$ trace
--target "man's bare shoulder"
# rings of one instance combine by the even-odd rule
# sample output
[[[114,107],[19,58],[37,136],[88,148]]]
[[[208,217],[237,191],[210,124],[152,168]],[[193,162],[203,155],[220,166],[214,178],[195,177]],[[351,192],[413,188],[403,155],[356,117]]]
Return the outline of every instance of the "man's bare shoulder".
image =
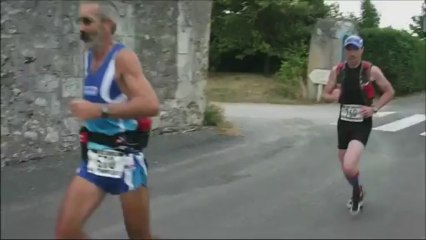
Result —
[[[119,73],[128,72],[140,72],[142,69],[139,59],[137,55],[133,50],[127,48],[123,48],[125,49],[120,50],[117,54],[115,61],[116,68]]]
[[[371,70],[371,74],[372,78],[376,79],[381,77],[385,75],[383,73],[381,69],[381,68],[375,65],[372,65]]]
[[[139,59],[137,55],[133,50],[126,48],[124,48],[118,52],[116,57],[116,61],[124,62],[128,62],[139,61]]]
[[[382,72],[381,68],[375,65],[372,65],[371,67],[371,71],[374,72]]]

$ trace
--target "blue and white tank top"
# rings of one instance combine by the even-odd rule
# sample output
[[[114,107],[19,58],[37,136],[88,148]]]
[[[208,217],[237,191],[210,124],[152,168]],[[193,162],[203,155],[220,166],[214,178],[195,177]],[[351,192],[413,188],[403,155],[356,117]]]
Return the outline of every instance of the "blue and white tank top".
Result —
[[[89,50],[85,54],[85,74],[83,96],[85,100],[95,103],[102,103],[106,104],[111,103],[118,103],[127,101],[127,97],[123,94],[119,88],[115,78],[115,58],[118,52],[125,47],[123,44],[115,43],[98,69],[94,73],[91,69],[91,65],[93,57],[93,52]],[[127,131],[131,131],[137,128],[137,119],[106,119],[100,118],[98,119],[87,120],[84,125],[89,131],[111,135]]]

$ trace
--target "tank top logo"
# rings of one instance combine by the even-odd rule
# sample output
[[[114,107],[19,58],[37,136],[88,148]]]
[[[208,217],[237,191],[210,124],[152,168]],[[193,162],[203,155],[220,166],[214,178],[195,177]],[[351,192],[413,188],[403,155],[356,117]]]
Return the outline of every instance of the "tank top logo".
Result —
[[[84,94],[90,96],[96,96],[98,93],[98,87],[94,86],[84,86]]]

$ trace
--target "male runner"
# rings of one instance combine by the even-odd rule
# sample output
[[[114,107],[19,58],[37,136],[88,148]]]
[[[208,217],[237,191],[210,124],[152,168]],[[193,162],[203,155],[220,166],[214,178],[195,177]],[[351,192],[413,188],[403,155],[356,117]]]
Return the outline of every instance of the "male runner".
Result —
[[[151,239],[149,220],[149,199],[147,187],[147,167],[145,159],[138,142],[138,123],[137,119],[157,115],[159,110],[159,102],[153,89],[145,77],[136,54],[121,44],[113,41],[113,36],[117,28],[117,11],[109,1],[85,1],[80,4],[80,14],[79,18],[81,39],[88,50],[85,57],[84,99],[73,100],[70,105],[72,114],[79,119],[84,121],[84,132],[88,138],[88,143],[82,147],[82,161],[77,174],[72,180],[62,203],[57,221],[55,232],[55,238],[81,239],[86,237],[83,231],[84,223],[99,205],[103,199],[106,193],[119,195],[125,224],[129,239]],[[118,218],[122,216],[110,216]]]
[[[364,191],[359,183],[359,163],[360,157],[367,143],[372,127],[372,116],[376,112],[391,100],[394,95],[394,89],[382,72],[380,68],[362,60],[362,55],[364,50],[363,39],[358,36],[354,35],[347,38],[344,43],[346,62],[334,66],[329,76],[328,82],[324,90],[323,98],[329,102],[340,102],[340,112],[337,126],[338,138],[338,156],[345,176],[353,188],[352,197],[347,204],[351,214],[355,215],[358,214],[363,204]],[[376,103],[373,104],[374,94],[373,81],[378,86],[383,93]]]

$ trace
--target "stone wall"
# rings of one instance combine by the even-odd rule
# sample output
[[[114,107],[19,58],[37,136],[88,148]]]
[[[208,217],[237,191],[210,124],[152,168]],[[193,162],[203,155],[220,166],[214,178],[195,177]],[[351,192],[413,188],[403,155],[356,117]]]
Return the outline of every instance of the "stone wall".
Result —
[[[330,19],[319,19],[317,22],[312,33],[310,45],[308,68],[308,75],[315,69],[325,69],[330,70],[335,65],[342,61],[343,41],[345,36],[358,33],[356,27],[351,21],[338,21]],[[310,99],[315,99],[316,89],[312,82],[308,80],[308,95]]]
[[[70,99],[82,97],[82,46],[79,40],[77,19],[78,13],[78,1],[58,1],[6,0],[1,2],[1,149],[2,167],[6,161],[14,160],[23,161],[41,158],[47,155],[52,155],[78,148],[78,130],[80,123],[70,115],[68,104]],[[153,120],[157,129],[172,129],[176,130],[201,125],[203,113],[206,105],[205,94],[210,28],[211,1],[114,1],[120,14],[120,21],[117,31],[117,39],[136,51],[140,58],[145,73],[161,100],[161,114]]]

